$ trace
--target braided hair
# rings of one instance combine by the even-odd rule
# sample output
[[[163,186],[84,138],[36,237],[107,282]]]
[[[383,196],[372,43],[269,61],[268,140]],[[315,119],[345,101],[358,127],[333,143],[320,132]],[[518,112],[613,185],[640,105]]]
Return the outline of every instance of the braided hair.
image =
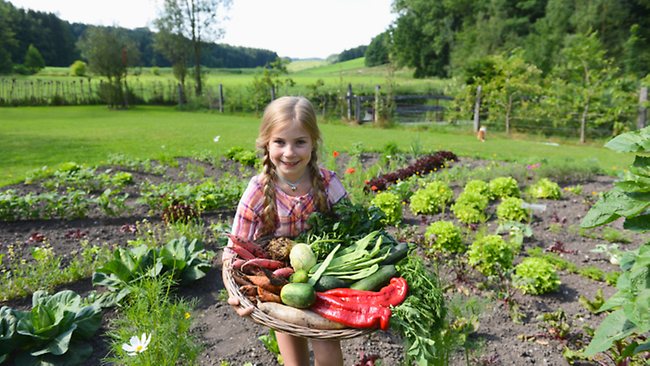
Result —
[[[286,96],[276,99],[266,107],[263,115],[258,137],[255,145],[262,154],[263,167],[260,176],[260,183],[263,187],[264,201],[264,208],[262,214],[262,222],[261,235],[273,235],[279,223],[276,201],[276,182],[278,177],[276,167],[271,160],[269,152],[269,145],[272,134],[278,128],[283,128],[295,122],[299,122],[309,135],[312,141],[312,147],[311,157],[307,167],[311,176],[311,183],[316,209],[321,212],[326,212],[330,210],[324,184],[318,164],[318,154],[321,136],[313,106],[306,98]]]

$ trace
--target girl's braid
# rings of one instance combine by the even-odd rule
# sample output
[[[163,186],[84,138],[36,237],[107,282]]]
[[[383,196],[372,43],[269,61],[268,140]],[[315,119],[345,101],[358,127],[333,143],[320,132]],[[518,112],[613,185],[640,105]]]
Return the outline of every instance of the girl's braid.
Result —
[[[276,171],[274,166],[271,161],[268,149],[265,147],[264,152],[263,169],[261,178],[261,184],[263,188],[264,200],[264,209],[262,215],[262,224],[261,235],[273,235],[276,229],[278,221],[278,216],[276,204],[276,195],[275,191]]]
[[[329,212],[330,208],[328,203],[328,199],[326,194],[324,185],[323,178],[320,173],[320,170],[317,163],[317,152],[314,150],[308,165],[309,170],[310,170],[313,193],[316,210],[320,212],[325,213]]]

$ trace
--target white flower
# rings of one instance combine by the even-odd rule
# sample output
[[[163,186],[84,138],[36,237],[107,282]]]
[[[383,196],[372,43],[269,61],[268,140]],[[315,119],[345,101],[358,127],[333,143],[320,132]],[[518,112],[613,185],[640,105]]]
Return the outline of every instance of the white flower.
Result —
[[[218,135],[214,137],[213,140],[215,143],[218,143],[220,138],[220,136]]]
[[[147,348],[151,340],[151,335],[149,334],[143,333],[139,339],[137,336],[131,336],[129,344],[125,343],[122,345],[122,349],[127,352],[128,356],[134,356],[147,350]]]

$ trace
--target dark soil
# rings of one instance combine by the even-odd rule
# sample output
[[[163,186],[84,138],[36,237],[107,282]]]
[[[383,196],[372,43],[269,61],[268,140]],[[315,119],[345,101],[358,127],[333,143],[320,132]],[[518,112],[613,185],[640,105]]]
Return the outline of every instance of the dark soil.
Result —
[[[480,282],[485,280],[469,269],[463,270],[446,265],[449,260],[442,258],[433,258],[431,263],[437,265],[444,285],[449,288],[448,297],[458,294],[473,296],[483,300],[484,304],[480,315],[478,331],[471,336],[470,363],[488,365],[524,365],[528,364],[559,365],[568,364],[562,355],[564,346],[575,348],[583,338],[583,326],[596,327],[602,316],[590,314],[579,301],[581,295],[593,300],[598,289],[602,289],[606,298],[613,294],[615,289],[611,286],[576,274],[560,273],[562,284],[558,292],[541,296],[524,295],[516,291],[508,302],[496,299],[494,290],[481,289]],[[193,332],[204,347],[199,360],[200,365],[218,365],[224,360],[235,366],[250,362],[254,365],[276,365],[275,357],[264,348],[258,337],[267,333],[267,329],[246,318],[241,318],[226,304],[218,299],[223,287],[220,261],[216,259],[213,268],[206,277],[181,290],[181,296],[198,299]],[[606,176],[595,176],[586,181],[569,183],[583,185],[583,194],[577,195],[565,192],[564,197],[559,201],[541,200],[547,210],[535,214],[532,224],[534,235],[525,241],[523,250],[516,262],[520,261],[527,248],[536,247],[548,249],[554,246],[564,250],[561,256],[581,267],[594,266],[608,272],[619,270],[604,255],[591,252],[598,244],[610,244],[604,240],[600,229],[589,231],[587,235],[578,231],[579,223],[595,199],[595,193],[610,190],[614,179]],[[145,207],[138,207],[126,217],[108,218],[94,211],[89,218],[77,220],[41,220],[10,222],[0,222],[0,254],[6,254],[10,245],[25,258],[29,258],[29,248],[40,244],[29,241],[35,232],[42,234],[58,254],[71,256],[78,251],[80,237],[98,245],[124,245],[136,236],[123,227],[146,219],[153,223],[161,221],[158,215],[150,216]],[[384,365],[398,365],[402,360],[403,349],[400,337],[390,332],[377,331],[369,335],[342,342],[346,365],[353,365],[364,355],[378,355]],[[241,172],[239,167],[226,164],[216,167],[204,162],[180,159],[179,167],[167,168],[165,175],[134,172],[135,188],[140,182],[183,181],[188,179],[184,169],[189,163],[204,167],[206,176],[220,177],[224,171]],[[571,328],[568,335],[559,338],[537,315],[562,309]],[[111,318],[117,315],[113,309],[104,313],[104,324],[94,344],[94,353],[86,365],[99,365],[109,351],[108,339],[102,337]],[[405,208],[404,227],[411,227],[410,235],[414,239],[422,235],[430,222],[444,218],[451,219],[450,213],[429,217],[414,217]],[[234,211],[222,211],[203,216],[207,225],[232,218]],[[63,286],[83,294],[93,289],[89,279]],[[631,240],[631,244],[620,244],[626,248],[633,248],[650,238],[626,233]],[[30,297],[8,301],[0,304],[23,308],[30,306]],[[9,187],[20,192],[37,191],[36,185],[17,185]],[[465,365],[465,355],[459,351],[452,360],[453,365]],[[216,239],[209,234],[206,245],[208,249],[219,251]],[[464,164],[477,167],[485,162],[462,159],[454,165]],[[510,309],[515,304],[522,318],[517,322],[513,321]],[[493,233],[498,225],[491,218],[487,230]],[[614,222],[613,227],[621,230],[621,222]],[[133,188],[130,193],[136,198],[137,189]],[[396,230],[397,234],[404,235],[405,230]]]

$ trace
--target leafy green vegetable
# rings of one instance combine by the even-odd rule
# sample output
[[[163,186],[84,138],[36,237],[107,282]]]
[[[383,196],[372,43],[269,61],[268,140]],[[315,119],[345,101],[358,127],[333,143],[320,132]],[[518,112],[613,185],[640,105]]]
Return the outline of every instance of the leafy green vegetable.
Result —
[[[471,266],[475,267],[478,271],[487,276],[499,275],[512,268],[515,252],[514,254],[512,245],[506,242],[498,235],[487,235],[474,241],[470,246],[468,253],[468,262]]]
[[[453,192],[449,186],[445,183],[440,181],[434,181],[429,183],[424,187],[418,190],[411,196],[410,209],[413,214],[434,214],[444,210],[447,204],[449,204],[453,198]]]
[[[557,200],[561,198],[561,189],[557,183],[553,182],[547,178],[543,178],[538,181],[532,185],[528,187],[528,193],[531,197],[539,199],[550,199]]]
[[[528,257],[515,267],[515,273],[513,277],[513,284],[525,294],[531,294],[536,295],[543,294],[557,290],[560,284],[560,280],[553,264],[542,258]]]
[[[454,225],[452,221],[437,221],[430,224],[425,231],[425,241],[429,244],[431,249],[435,251],[441,251],[457,253],[463,253],[466,249],[462,242],[460,229]]]
[[[394,193],[385,191],[377,194],[371,201],[371,205],[379,207],[386,216],[386,224],[393,225],[399,224],[402,220],[403,213],[402,212],[402,202],[398,195]]]

